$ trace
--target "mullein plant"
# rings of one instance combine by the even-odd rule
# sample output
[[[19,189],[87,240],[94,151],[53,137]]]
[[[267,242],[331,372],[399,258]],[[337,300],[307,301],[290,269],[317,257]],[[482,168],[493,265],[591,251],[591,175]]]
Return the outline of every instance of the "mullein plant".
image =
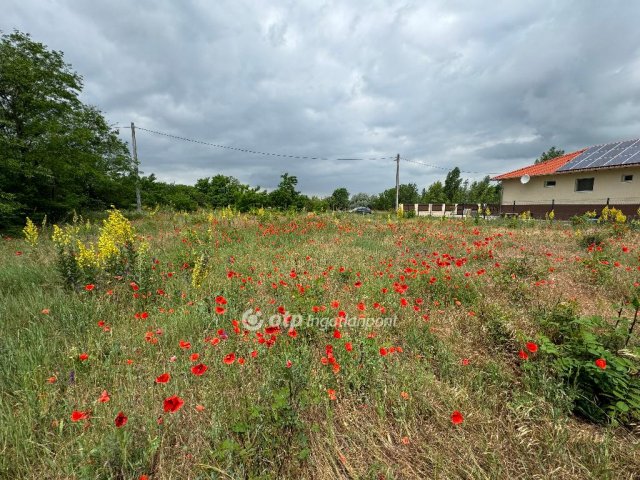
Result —
[[[28,216],[26,219],[26,224],[23,229],[23,233],[26,240],[32,247],[36,247],[38,243],[39,238],[39,234],[38,229]]]
[[[137,237],[131,224],[118,209],[112,208],[100,229],[97,242],[85,242],[81,237],[81,230],[88,230],[85,225],[83,229],[77,221],[72,224],[61,227],[54,225],[52,239],[58,253],[58,266],[66,283],[72,287],[86,283],[95,283],[102,274],[132,276],[140,267],[139,256],[147,251],[146,243]]]

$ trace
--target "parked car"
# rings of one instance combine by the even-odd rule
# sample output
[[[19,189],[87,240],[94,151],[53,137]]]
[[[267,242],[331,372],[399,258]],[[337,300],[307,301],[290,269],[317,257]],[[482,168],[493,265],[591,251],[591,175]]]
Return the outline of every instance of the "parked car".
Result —
[[[368,207],[364,206],[359,206],[361,207],[357,207],[350,210],[350,212],[354,213],[358,213],[363,215],[368,214],[372,214],[372,210]]]

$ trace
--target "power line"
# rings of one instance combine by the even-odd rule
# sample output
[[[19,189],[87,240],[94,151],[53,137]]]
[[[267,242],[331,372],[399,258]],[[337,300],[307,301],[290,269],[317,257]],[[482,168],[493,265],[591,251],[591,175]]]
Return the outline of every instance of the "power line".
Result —
[[[401,157],[401,160],[437,169],[449,171],[453,169],[444,167],[423,162],[414,160],[406,159],[408,158]],[[460,170],[461,173],[473,174],[484,175],[496,175],[499,173],[485,172],[478,172],[472,171]]]
[[[385,157],[357,158],[336,158],[332,159],[327,157],[314,156],[292,155],[261,151],[254,150],[246,148],[236,147],[225,145],[217,144],[201,140],[194,139],[155,130],[145,128],[136,125],[136,129],[165,137],[192,143],[230,150],[259,155],[276,157],[309,160],[321,160],[326,161],[330,160],[343,161],[366,161],[387,160],[395,158],[391,156]]]

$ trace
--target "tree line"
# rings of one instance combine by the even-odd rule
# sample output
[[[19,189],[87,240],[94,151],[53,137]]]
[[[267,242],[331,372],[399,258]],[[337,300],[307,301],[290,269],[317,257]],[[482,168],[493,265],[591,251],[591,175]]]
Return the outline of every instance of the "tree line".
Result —
[[[109,125],[99,109],[80,100],[84,80],[65,60],[62,52],[49,49],[25,33],[15,31],[0,36],[0,228],[21,223],[26,215],[36,219],[45,215],[55,220],[63,219],[73,211],[80,212],[105,209],[112,205],[126,209],[134,206],[136,181],[140,184],[143,204],[147,206],[165,205],[182,210],[193,210],[199,207],[233,207],[245,212],[255,208],[301,209],[317,211],[346,209],[357,206],[368,206],[375,209],[390,210],[395,207],[395,187],[376,195],[361,193],[350,195],[345,187],[338,188],[328,197],[307,196],[297,191],[297,177],[283,172],[277,188],[271,191],[243,184],[236,178],[219,174],[198,180],[194,186],[161,182],[152,174],[138,178],[126,143],[119,138],[117,129]],[[495,203],[499,197],[498,187],[490,185],[488,178],[470,183],[461,179],[458,167],[448,173],[445,183],[436,182],[419,192],[416,183],[400,185],[400,203],[455,203],[468,202]]]

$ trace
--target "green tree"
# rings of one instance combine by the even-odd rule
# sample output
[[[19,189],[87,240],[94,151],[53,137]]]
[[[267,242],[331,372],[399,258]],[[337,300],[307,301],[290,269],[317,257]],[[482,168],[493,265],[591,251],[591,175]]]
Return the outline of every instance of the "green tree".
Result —
[[[354,194],[351,198],[349,202],[349,208],[353,208],[361,206],[372,207],[376,202],[377,198],[375,195],[371,195],[364,193],[357,193],[359,194]]]
[[[430,185],[428,189],[423,191],[420,202],[426,204],[439,204],[446,203],[447,199],[442,182],[437,181]]]
[[[242,193],[246,186],[241,184],[235,177],[218,174],[213,177],[208,178],[198,179],[196,183],[195,188],[205,196],[209,205],[215,208],[234,206],[238,201]]]
[[[500,201],[500,184],[491,185],[489,176],[485,176],[482,181],[473,181],[469,189],[466,202],[471,203],[477,203],[498,204]]]
[[[272,206],[283,209],[287,209],[292,207],[301,209],[303,200],[299,192],[295,190],[298,181],[296,176],[291,176],[287,173],[281,174],[281,180],[278,186],[278,188],[270,192],[269,196]]]
[[[236,201],[236,207],[242,212],[247,212],[254,208],[258,208],[263,207],[269,204],[269,197],[266,191],[261,189],[260,186],[256,187],[252,187],[242,184],[240,194]]]
[[[463,196],[461,172],[459,168],[456,167],[448,173],[445,180],[443,189],[445,196],[447,202],[452,203],[457,203],[463,200]]]
[[[193,211],[199,207],[208,205],[208,200],[202,192],[193,186],[161,182],[157,182],[154,173],[140,179],[142,200],[145,205],[152,206],[160,205],[172,207],[177,210]]]
[[[118,139],[117,132],[109,126],[99,110],[80,101],[82,78],[64,60],[62,52],[49,50],[42,44],[33,41],[29,35],[17,31],[0,36],[0,212],[5,213],[4,219],[26,214],[58,216],[73,209],[103,208],[112,203],[120,206],[132,204],[132,198],[125,197],[133,183],[131,165],[126,144]]]
[[[303,208],[307,211],[319,212],[323,212],[327,211],[330,207],[327,199],[323,199],[316,196],[307,197],[303,195]]]
[[[419,202],[419,195],[417,185],[413,183],[408,184],[399,184],[399,204],[414,204]],[[393,187],[382,192],[378,197],[374,204],[374,208],[381,210],[393,210],[395,207],[396,189]]]
[[[535,164],[541,163],[557,157],[565,155],[565,151],[561,149],[557,149],[554,145],[550,149],[545,152],[543,152],[539,158],[535,160]]]
[[[338,210],[346,210],[349,206],[349,193],[347,189],[343,187],[336,189],[328,199],[329,204],[331,209]]]

